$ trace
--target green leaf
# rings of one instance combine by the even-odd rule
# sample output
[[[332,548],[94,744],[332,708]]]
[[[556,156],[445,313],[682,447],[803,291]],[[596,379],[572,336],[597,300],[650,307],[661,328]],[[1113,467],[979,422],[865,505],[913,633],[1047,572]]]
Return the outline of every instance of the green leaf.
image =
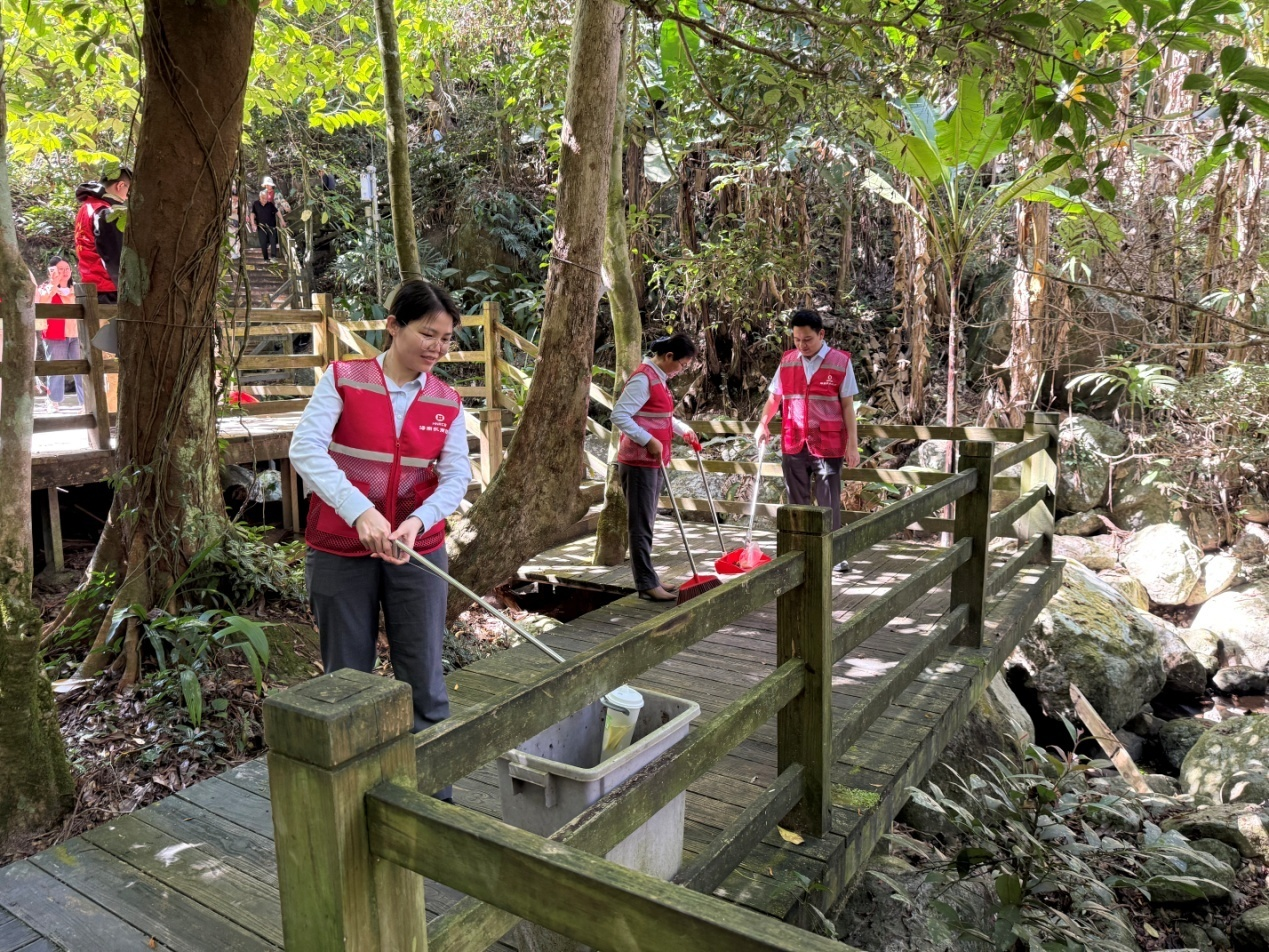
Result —
[[[1213,79],[1202,73],[1191,73],[1185,77],[1181,89],[1187,91],[1203,91],[1212,88],[1214,85]]]
[[[1016,874],[1008,873],[995,878],[995,887],[997,894],[1003,904],[1010,906],[1017,906],[1021,905],[1023,893],[1021,880]]]
[[[782,97],[781,91],[775,87],[767,90],[762,97],[764,104],[773,106],[779,103]]]
[[[1223,48],[1220,53],[1220,66],[1222,73],[1227,77],[1243,66],[1247,58],[1247,51],[1245,47],[1237,45],[1230,45]]]
[[[915,214],[915,210],[903,195],[888,181],[872,169],[866,169],[863,176],[862,187],[888,202],[905,207]]]
[[[944,165],[957,168],[966,162],[969,153],[978,142],[984,131],[984,107],[977,76],[962,76],[959,83],[957,103],[948,121],[936,123],[936,141],[939,157]]]
[[[1243,66],[1234,73],[1231,78],[1245,84],[1261,90],[1269,90],[1269,68],[1261,66]]]
[[[1108,202],[1114,201],[1117,194],[1117,190],[1113,183],[1100,176],[1095,183],[1096,190],[1103,199]]]
[[[203,713],[203,698],[201,686],[197,673],[192,668],[185,668],[180,673],[180,682],[185,705],[189,714],[191,722],[196,728],[200,726]]]
[[[946,182],[949,173],[930,144],[917,136],[911,135],[902,135],[878,147],[881,153],[899,172],[930,183]]]

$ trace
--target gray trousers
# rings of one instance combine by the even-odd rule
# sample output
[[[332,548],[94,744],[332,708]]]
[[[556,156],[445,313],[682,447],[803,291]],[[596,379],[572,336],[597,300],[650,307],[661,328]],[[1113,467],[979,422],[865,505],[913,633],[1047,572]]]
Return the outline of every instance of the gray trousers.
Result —
[[[442,662],[447,592],[446,582],[411,562],[396,566],[371,557],[347,557],[308,549],[306,563],[306,579],[310,604],[317,622],[323,664],[327,673],[346,668],[370,673],[374,668],[381,606],[395,676],[410,686],[413,698],[413,729],[416,733],[448,717],[450,713]],[[424,558],[445,570],[449,566],[444,546]]]
[[[814,476],[814,497],[816,505],[830,509],[832,516],[832,527],[834,531],[841,528],[841,473],[843,458],[819,458],[810,453],[809,448],[804,446],[798,453],[782,455],[782,469],[791,504],[810,505],[812,496],[812,480]]]
[[[657,588],[661,583],[652,563],[651,551],[655,518],[664,475],[659,467],[644,467],[619,464],[618,470],[623,493],[626,499],[632,571],[637,591],[647,591]]]

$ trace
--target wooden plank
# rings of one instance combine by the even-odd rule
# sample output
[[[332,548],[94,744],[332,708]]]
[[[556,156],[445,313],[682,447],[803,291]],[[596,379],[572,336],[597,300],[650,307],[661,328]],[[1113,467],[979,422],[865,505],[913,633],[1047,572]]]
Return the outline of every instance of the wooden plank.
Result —
[[[960,473],[950,479],[885,508],[851,525],[845,527],[833,535],[833,562],[850,558],[891,536],[912,522],[926,517],[972,490],[976,482],[976,474]]]
[[[209,947],[237,952],[271,952],[279,947],[255,935],[180,893],[171,890],[104,851],[81,840],[71,840],[61,846],[31,858],[31,862],[97,903],[110,909],[133,926],[162,942],[175,952],[204,952]]]
[[[109,407],[106,394],[102,352],[91,343],[101,326],[95,285],[76,284],[75,289],[77,300],[82,308],[82,316],[78,325],[78,332],[82,353],[89,364],[85,379],[87,386],[84,393],[79,395],[84,411],[94,417],[95,427],[88,432],[89,447],[95,449],[110,449]]]
[[[859,438],[880,437],[903,440],[982,440],[1006,442],[1021,442],[1024,438],[1024,431],[1020,428],[948,427],[910,426],[860,423],[857,428]],[[757,425],[757,421],[702,420],[694,419],[686,421],[698,434],[706,433],[752,435]],[[778,423],[773,423],[770,429],[772,436],[780,432]]]
[[[990,572],[987,582],[987,597],[993,597],[1009,585],[1025,565],[1029,564],[1041,553],[1045,540],[1043,535],[1036,535],[1012,557]]]
[[[1033,488],[1016,500],[990,517],[989,532],[992,537],[1003,535],[1005,531],[1016,521],[1024,516],[1036,505],[1046,501],[1051,491],[1047,485],[1041,484]]]
[[[117,470],[113,449],[95,449],[57,455],[41,455],[32,457],[32,490],[62,486],[78,486],[104,481]]]
[[[958,445],[959,470],[963,474],[976,474],[974,490],[957,501],[954,534],[957,543],[969,545],[969,558],[956,567],[951,579],[951,600],[954,605],[967,605],[968,618],[955,644],[971,647],[980,647],[982,643],[986,601],[987,572],[990,558],[989,544],[996,517],[991,516],[991,479],[995,462],[993,456],[994,444],[981,441],[967,441]]]
[[[1029,437],[1009,449],[1000,451],[996,454],[994,462],[994,469],[999,472],[1007,469],[1024,461],[1033,455],[1046,449],[1049,443],[1049,436],[1046,432],[1035,436]]]
[[[220,778],[213,778],[178,791],[175,796],[268,839],[273,840],[273,827],[271,805],[268,799],[250,794]]]
[[[275,355],[273,356],[255,356],[243,357],[239,362],[239,370],[244,371],[279,369],[320,368],[325,366],[325,359],[317,355]]]
[[[1113,733],[1076,684],[1072,682],[1069,686],[1069,692],[1076,712],[1124,779],[1137,793],[1150,794],[1151,789],[1123,745]]]
[[[272,840],[178,797],[168,797],[134,815],[139,821],[182,841],[194,841],[230,866],[252,877],[257,881],[276,890],[277,884],[276,862]]]
[[[801,582],[802,557],[783,556],[744,576],[630,629],[623,635],[551,669],[535,684],[516,689],[497,701],[466,710],[417,735],[419,782],[437,789],[557,722],[565,714],[579,709],[595,697],[654,666],[710,634],[715,629]]]
[[[41,938],[38,933],[25,923],[0,907],[0,952],[13,952],[27,946]]]
[[[282,932],[277,889],[252,877],[228,863],[214,852],[204,849],[204,845],[172,836],[132,815],[123,815],[85,833],[81,839],[103,850],[157,883],[185,896],[198,905],[214,910],[232,922],[274,945],[282,945]]]
[[[385,784],[368,793],[372,848],[378,856],[446,882],[476,898],[497,903],[509,911],[595,947],[616,950],[655,949],[727,949],[731,952],[849,952],[849,947],[790,927],[747,910],[728,907],[716,900],[640,874],[562,844],[543,852],[540,838],[455,806],[444,804],[410,790]],[[569,896],[568,903],[542,903],[542,895]]]

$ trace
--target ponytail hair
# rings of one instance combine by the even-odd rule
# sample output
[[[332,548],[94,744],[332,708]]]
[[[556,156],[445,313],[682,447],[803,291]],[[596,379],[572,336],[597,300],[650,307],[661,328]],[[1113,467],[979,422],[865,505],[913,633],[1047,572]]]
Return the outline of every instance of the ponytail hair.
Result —
[[[669,355],[673,360],[682,360],[696,356],[698,349],[696,343],[687,334],[677,333],[672,335],[659,338],[652,342],[649,349],[651,354],[655,356]]]

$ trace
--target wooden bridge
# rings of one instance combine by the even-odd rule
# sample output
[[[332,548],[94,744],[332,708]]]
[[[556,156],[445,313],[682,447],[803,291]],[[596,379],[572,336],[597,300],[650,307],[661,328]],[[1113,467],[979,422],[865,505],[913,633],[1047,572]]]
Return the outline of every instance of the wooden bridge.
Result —
[[[567,661],[556,665],[525,645],[465,668],[449,677],[454,716],[426,732],[411,736],[409,691],[395,681],[347,672],[329,674],[270,698],[265,707],[269,758],[190,789],[0,872],[0,952],[21,948],[112,949],[477,950],[496,945],[521,916],[601,949],[844,949],[805,930],[857,874],[904,800],[906,787],[918,783],[1060,582],[1061,564],[1051,561],[1057,420],[1034,414],[1023,431],[863,428],[864,435],[958,439],[958,473],[895,475],[931,485],[832,534],[823,509],[782,507],[776,531],[759,539],[775,559],[680,607],[638,602],[619,569],[591,569],[588,546],[572,543],[542,554],[522,569],[524,577],[629,593],[543,636]],[[624,682],[696,700],[704,712],[689,736],[548,839],[502,824],[494,759]],[[599,857],[684,790],[687,803],[683,866],[673,884],[616,866]],[[948,547],[902,539],[908,526],[951,533]],[[696,551],[717,554],[712,527],[690,525]],[[454,806],[425,795],[453,781]],[[660,526],[656,551],[668,559],[672,540]],[[993,488],[1017,497],[993,513]],[[846,557],[857,572],[839,577],[831,567]],[[1021,463],[1017,481],[996,474]]]

